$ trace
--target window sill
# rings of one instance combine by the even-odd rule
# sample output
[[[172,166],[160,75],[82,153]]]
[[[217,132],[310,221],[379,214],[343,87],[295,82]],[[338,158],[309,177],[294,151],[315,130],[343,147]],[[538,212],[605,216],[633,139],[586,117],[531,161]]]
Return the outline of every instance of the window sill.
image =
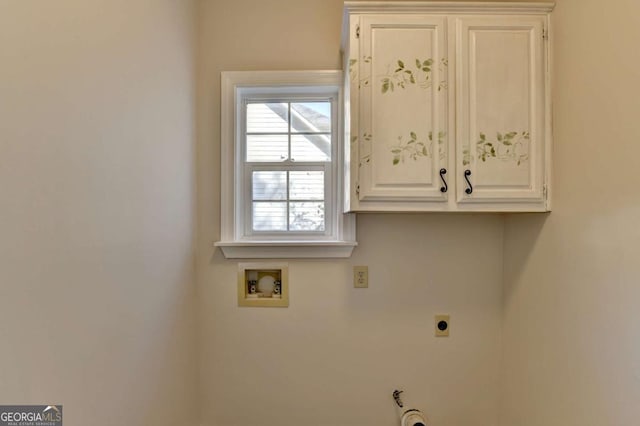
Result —
[[[249,242],[223,241],[218,241],[213,245],[220,247],[226,259],[243,259],[284,258],[288,259],[301,258],[348,258],[357,244],[355,241],[293,241],[289,242],[273,241],[253,241]]]

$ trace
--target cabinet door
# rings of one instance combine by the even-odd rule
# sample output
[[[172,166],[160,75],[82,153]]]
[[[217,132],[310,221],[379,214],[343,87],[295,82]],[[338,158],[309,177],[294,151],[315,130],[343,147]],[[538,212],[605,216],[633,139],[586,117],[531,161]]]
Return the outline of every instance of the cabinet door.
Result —
[[[362,206],[371,201],[384,206],[386,201],[393,202],[393,210],[417,209],[415,204],[410,208],[411,202],[433,201],[445,203],[449,189],[444,182],[453,179],[446,171],[448,152],[447,123],[447,83],[446,18],[441,16],[408,15],[365,15],[360,20],[359,59],[358,57],[360,97],[358,140],[359,161],[357,194]],[[396,202],[409,202],[404,206]]]
[[[544,17],[532,16],[499,16],[495,17],[465,17],[456,19],[456,42],[457,126],[456,157],[457,201],[459,206],[467,204],[481,208],[483,203],[513,203],[515,211],[521,204],[524,211],[532,202],[544,206],[545,160],[545,92]]]

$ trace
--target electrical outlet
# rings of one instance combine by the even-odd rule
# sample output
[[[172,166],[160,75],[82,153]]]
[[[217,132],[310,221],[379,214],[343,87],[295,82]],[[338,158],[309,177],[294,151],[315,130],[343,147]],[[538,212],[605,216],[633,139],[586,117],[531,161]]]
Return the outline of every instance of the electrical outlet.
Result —
[[[435,315],[435,337],[449,337],[450,323],[450,319],[449,315]]]
[[[353,266],[354,278],[354,287],[359,288],[368,288],[368,266]]]

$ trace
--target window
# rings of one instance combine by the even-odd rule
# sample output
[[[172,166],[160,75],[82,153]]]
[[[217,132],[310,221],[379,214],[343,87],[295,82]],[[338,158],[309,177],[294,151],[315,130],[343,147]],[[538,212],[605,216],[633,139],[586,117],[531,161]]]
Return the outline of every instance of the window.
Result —
[[[228,258],[309,257],[349,257],[355,245],[355,218],[342,212],[343,200],[343,157],[341,111],[341,72],[337,71],[295,72],[222,72],[222,165],[222,218],[221,241],[216,243]]]
[[[273,98],[263,99],[248,97],[242,106],[241,116],[244,120],[244,144],[243,166],[248,186],[246,193],[252,196],[247,211],[245,234],[253,236],[289,233],[312,234],[324,235],[329,228],[331,215],[325,216],[325,208],[331,204],[332,172],[332,161],[335,146],[333,129],[335,114],[331,111],[336,105],[336,99],[307,96],[303,98],[287,94],[279,96],[277,103]]]

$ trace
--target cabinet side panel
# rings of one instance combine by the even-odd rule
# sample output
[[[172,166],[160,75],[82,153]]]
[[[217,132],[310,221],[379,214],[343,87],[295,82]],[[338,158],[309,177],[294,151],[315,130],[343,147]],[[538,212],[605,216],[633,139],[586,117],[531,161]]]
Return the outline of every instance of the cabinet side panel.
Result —
[[[347,36],[348,42],[344,52],[345,84],[344,94],[345,98],[345,152],[346,166],[345,171],[349,176],[345,181],[347,186],[348,196],[345,197],[346,211],[356,211],[359,207],[358,195],[359,191],[359,170],[361,166],[359,148],[361,141],[359,126],[359,109],[360,71],[361,63],[359,56],[359,41],[358,36],[360,17],[352,14],[349,18],[348,29],[349,33]]]

